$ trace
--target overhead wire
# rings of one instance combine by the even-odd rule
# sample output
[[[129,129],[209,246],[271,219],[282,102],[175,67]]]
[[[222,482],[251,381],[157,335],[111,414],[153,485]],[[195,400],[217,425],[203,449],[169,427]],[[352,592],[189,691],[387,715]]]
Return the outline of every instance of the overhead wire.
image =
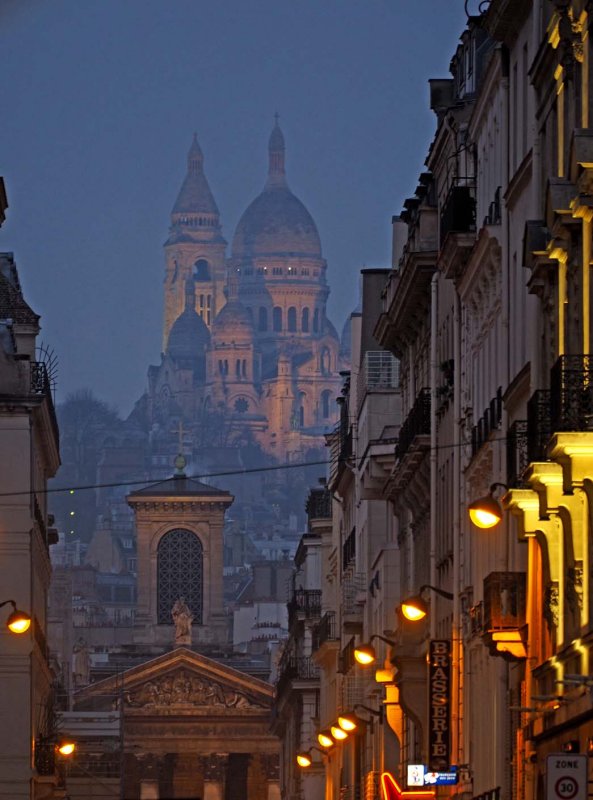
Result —
[[[138,486],[149,486],[167,479],[151,479],[136,479],[116,481],[112,482],[61,486],[35,490],[30,489],[6,492],[0,492],[0,497],[12,497],[28,495],[33,491],[38,495],[48,494],[71,493],[79,491]],[[316,466],[327,466],[333,463],[348,462],[349,458],[329,459],[304,462],[297,462],[216,472],[210,472],[185,476],[191,480],[203,480],[211,478],[228,477],[311,467]],[[427,452],[432,449],[441,450],[472,446],[470,441],[464,441],[457,444],[446,444],[438,445],[434,448],[426,448]],[[494,442],[507,441],[507,436],[489,438],[487,442]],[[353,466],[358,470],[368,456],[364,455]],[[381,440],[375,440],[372,444],[381,444]],[[392,443],[391,438],[387,443]]]

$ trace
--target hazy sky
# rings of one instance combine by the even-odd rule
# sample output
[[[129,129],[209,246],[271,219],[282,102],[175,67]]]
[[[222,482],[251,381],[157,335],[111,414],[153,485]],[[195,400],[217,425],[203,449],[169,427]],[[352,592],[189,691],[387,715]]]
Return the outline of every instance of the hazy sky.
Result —
[[[448,66],[465,22],[463,0],[121,0],[0,0],[0,41],[2,68],[0,91],[0,172],[5,178],[10,206],[0,234],[0,251],[14,251],[27,300],[42,317],[42,338],[59,356],[58,403],[72,390],[86,386],[127,413],[145,388],[147,365],[159,362],[162,320],[163,244],[167,236],[170,211],[182,181],[193,132],[197,131],[205,158],[205,171],[221,212],[224,236],[230,242],[241,213],[263,187],[267,166],[267,142],[276,109],[286,138],[288,183],[312,213],[320,233],[331,288],[329,314],[339,330],[358,297],[358,271],[364,266],[389,266],[391,218],[414,190],[434,129],[434,117],[428,108],[428,78],[448,76]]]

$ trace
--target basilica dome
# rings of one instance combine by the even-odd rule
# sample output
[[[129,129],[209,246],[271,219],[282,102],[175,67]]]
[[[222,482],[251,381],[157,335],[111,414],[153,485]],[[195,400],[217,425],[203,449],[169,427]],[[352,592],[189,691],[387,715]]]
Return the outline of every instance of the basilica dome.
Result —
[[[269,170],[267,183],[263,191],[248,207],[238,223],[233,240],[232,249],[233,258],[242,259],[271,256],[297,256],[321,259],[321,245],[319,235],[314,220],[304,205],[289,189],[286,181],[284,165],[284,138],[277,122],[269,139]]]

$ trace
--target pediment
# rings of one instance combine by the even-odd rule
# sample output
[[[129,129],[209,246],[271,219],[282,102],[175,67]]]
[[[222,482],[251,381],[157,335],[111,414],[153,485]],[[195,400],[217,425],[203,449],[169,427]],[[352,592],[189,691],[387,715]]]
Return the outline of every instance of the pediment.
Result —
[[[225,715],[269,713],[273,697],[273,686],[183,647],[173,651],[127,670],[123,674],[93,684],[76,693],[75,702],[77,708],[102,706],[106,702],[123,703],[127,713],[188,714],[220,714]]]

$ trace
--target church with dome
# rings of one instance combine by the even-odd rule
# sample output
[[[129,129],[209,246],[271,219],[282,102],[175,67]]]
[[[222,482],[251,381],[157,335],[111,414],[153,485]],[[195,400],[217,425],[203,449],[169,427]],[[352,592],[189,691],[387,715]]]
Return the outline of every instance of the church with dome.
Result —
[[[161,364],[149,368],[148,391],[143,400],[144,412],[153,433],[153,446],[176,419],[187,449],[196,452],[203,448],[255,445],[280,462],[297,461],[324,446],[324,436],[336,422],[336,399],[341,387],[340,371],[348,367],[348,357],[326,312],[329,290],[319,234],[310,212],[289,188],[285,167],[285,139],[276,119],[268,144],[268,172],[263,191],[247,206],[234,233],[229,253],[222,229],[219,210],[204,170],[204,157],[196,135],[189,149],[186,174],[171,214],[171,227],[165,247],[164,314]]]

